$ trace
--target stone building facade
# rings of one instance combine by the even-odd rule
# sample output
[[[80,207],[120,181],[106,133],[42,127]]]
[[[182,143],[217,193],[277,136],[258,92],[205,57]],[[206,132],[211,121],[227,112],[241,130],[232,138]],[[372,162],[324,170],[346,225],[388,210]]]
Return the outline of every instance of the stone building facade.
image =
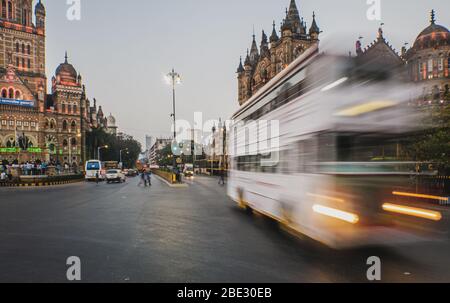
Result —
[[[286,12],[286,16],[281,25],[281,36],[277,32],[275,22],[274,22],[271,36],[268,38],[263,30],[259,49],[257,44],[255,35],[253,35],[253,39],[250,50],[247,50],[247,55],[243,64],[241,59],[237,70],[238,80],[238,101],[241,106],[262,87],[303,53],[307,49],[312,45],[319,42],[320,29],[318,27],[314,13],[309,31],[304,20],[300,15],[295,0],[291,0],[289,8]]]
[[[108,126],[108,119],[104,117],[101,107],[97,110],[96,100],[92,106],[86,96],[86,89],[82,82],[82,77],[70,63],[66,52],[65,61],[60,64],[51,80],[51,91],[47,93],[47,77],[45,72],[46,14],[45,8],[40,0],[35,7],[35,24],[32,19],[32,0],[0,0],[1,5],[0,24],[0,161],[6,160],[10,163],[16,161],[21,162],[38,160],[81,165],[85,159],[85,134],[93,128]]]
[[[420,101],[423,104],[442,104],[446,102],[450,102],[450,94],[449,90],[450,80],[450,31],[445,27],[436,23],[436,18],[434,10],[431,12],[430,25],[421,32],[410,49],[404,53],[404,57],[407,63],[407,67],[411,80],[421,86],[423,91]]]
[[[377,39],[363,50],[360,40],[356,42],[356,59],[357,63],[375,71],[387,71],[393,74],[402,80],[413,82],[420,86],[422,90],[422,94],[418,99],[418,105],[443,104],[450,102],[450,95],[449,91],[450,79],[449,71],[450,69],[450,33],[446,27],[436,24],[436,18],[434,10],[431,13],[430,25],[421,32],[408,50],[404,45],[399,55],[395,50],[387,41],[384,36],[381,27],[379,30]]]

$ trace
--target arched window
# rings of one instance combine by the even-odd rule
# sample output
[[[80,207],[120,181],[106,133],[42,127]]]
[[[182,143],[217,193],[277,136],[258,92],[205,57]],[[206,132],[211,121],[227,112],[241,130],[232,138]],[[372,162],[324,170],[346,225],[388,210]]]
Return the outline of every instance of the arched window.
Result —
[[[65,113],[66,111],[66,106],[63,102],[61,109],[62,113]]]
[[[68,142],[65,138],[63,141],[63,147],[67,147],[68,146]]]
[[[2,89],[2,93],[0,94],[2,94],[2,98],[7,98],[8,96],[8,94],[7,89],[3,88],[5,89]]]
[[[77,145],[77,141],[76,138],[72,138],[71,141],[71,146],[74,147]]]
[[[6,19],[7,15],[7,11],[6,0],[3,0],[2,3],[2,18]]]
[[[76,130],[76,122],[74,121],[72,121],[71,126],[71,130],[74,131]]]
[[[22,53],[26,54],[25,53],[25,44],[22,44]]]
[[[14,137],[10,137],[7,142],[6,145],[7,148],[11,148],[16,146],[15,138]]]
[[[63,123],[63,130],[67,130],[68,126],[68,124],[66,120],[64,120]]]
[[[73,105],[73,113],[76,114],[77,114],[77,105]]]
[[[51,120],[50,123],[50,129],[55,129],[56,128],[56,124],[54,120]]]
[[[27,23],[27,10],[25,9],[23,9],[23,13],[22,17],[23,25],[25,25],[26,27]]]
[[[21,100],[22,96],[20,91],[18,90],[16,90],[15,95],[15,99],[20,100]]]
[[[30,55],[31,55],[31,46],[29,45],[27,45],[27,54]]]
[[[20,46],[19,42],[16,42],[16,51],[17,53],[20,52]]]
[[[71,114],[72,112],[72,105],[69,104],[68,107],[68,113]]]
[[[11,1],[8,1],[8,19],[13,19],[13,6]]]
[[[14,99],[14,90],[15,89],[11,88],[9,90],[9,97],[10,99]]]

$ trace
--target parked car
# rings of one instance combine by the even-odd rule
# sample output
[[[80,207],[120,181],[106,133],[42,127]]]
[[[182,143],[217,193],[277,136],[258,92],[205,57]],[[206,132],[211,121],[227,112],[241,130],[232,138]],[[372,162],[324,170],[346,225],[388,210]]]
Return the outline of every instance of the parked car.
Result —
[[[106,173],[106,179],[107,183],[116,182],[121,183],[126,181],[126,176],[124,175],[122,171],[115,169],[113,170],[108,170]]]

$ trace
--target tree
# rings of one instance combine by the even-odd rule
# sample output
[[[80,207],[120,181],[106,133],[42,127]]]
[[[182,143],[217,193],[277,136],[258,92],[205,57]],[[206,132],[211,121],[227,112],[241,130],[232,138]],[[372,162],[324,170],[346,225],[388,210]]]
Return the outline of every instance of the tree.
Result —
[[[431,106],[425,109],[426,116],[423,122],[425,130],[415,136],[408,138],[408,143],[405,149],[409,158],[415,161],[422,162],[430,162],[436,164],[441,172],[448,173],[450,169],[450,103],[447,102],[445,105],[439,105]]]
[[[100,128],[94,129],[89,133],[87,135],[86,143],[87,153],[91,159],[97,158],[97,147],[107,145],[109,149],[102,149],[101,159],[104,161],[120,161],[120,152],[122,149],[122,160],[125,168],[134,168],[142,148],[141,144],[131,136],[125,135],[122,137],[118,137],[112,134],[107,133],[103,129]]]

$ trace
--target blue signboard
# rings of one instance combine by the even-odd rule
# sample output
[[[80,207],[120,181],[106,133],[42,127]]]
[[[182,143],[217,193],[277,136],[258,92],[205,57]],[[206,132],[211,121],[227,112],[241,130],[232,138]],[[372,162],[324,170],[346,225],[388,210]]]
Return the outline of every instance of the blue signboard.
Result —
[[[11,105],[26,107],[34,107],[34,101],[18,100],[14,99],[10,99],[0,98],[0,104]]]

